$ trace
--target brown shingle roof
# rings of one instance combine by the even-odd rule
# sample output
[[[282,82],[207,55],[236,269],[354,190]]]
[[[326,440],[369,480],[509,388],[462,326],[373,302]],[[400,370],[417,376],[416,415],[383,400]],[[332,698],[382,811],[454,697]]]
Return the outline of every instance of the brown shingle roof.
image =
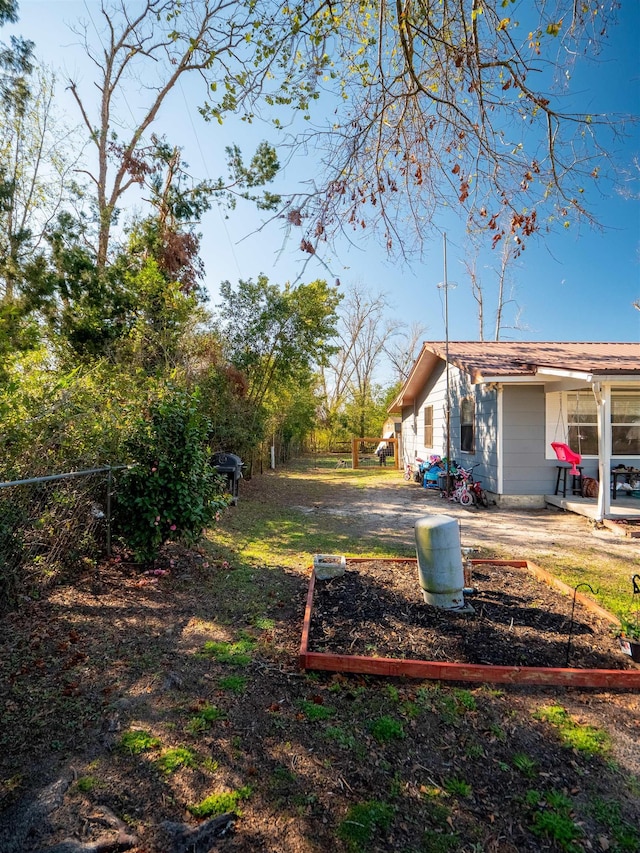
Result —
[[[594,375],[637,375],[640,380],[640,343],[572,342],[487,342],[449,341],[448,346],[449,362],[468,374],[474,383],[484,381],[533,376],[546,370],[570,371]],[[409,376],[389,411],[400,411],[402,406],[412,403],[427,379],[440,360],[446,360],[447,343],[443,342],[425,342]]]
[[[450,362],[474,377],[474,381],[482,381],[483,377],[500,376],[534,375],[545,368],[578,371],[591,374],[627,374],[640,372],[640,343],[539,342],[448,342]],[[443,342],[427,342],[424,346],[444,360],[447,345]]]

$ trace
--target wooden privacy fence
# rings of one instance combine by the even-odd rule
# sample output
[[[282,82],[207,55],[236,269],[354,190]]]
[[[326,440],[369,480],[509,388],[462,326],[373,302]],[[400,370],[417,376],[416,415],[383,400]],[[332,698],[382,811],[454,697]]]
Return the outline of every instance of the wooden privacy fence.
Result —
[[[359,437],[352,439],[352,466],[354,470],[360,467],[369,467],[379,464],[379,459],[376,455],[376,449],[382,440],[392,452],[386,458],[386,463],[399,470],[399,442],[397,438],[383,439],[379,437]]]

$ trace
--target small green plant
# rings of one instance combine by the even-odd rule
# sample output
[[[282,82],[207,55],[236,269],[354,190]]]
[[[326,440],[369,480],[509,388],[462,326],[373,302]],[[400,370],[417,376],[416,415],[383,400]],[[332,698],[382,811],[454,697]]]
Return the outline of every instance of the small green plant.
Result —
[[[301,700],[299,704],[302,713],[309,721],[314,722],[328,719],[336,714],[336,709],[332,707],[326,706],[307,700]]]
[[[273,630],[275,626],[275,620],[264,616],[256,616],[253,621],[253,624],[257,629],[267,631]]]
[[[230,675],[219,679],[218,685],[223,690],[227,690],[231,692],[239,694],[244,692],[246,689],[247,680],[245,677],[237,675]]]
[[[329,740],[333,740],[339,748],[347,750],[355,748],[357,742],[354,735],[340,727],[334,726],[328,726],[325,731],[325,737]]]
[[[605,801],[600,798],[595,798],[591,804],[590,810],[596,819],[609,831],[615,844],[614,851],[622,853],[634,853],[640,849],[640,831],[622,817],[620,803],[616,801]]]
[[[515,753],[512,758],[513,764],[525,777],[530,778],[534,777],[536,774],[536,762],[527,755],[523,753]]]
[[[131,730],[133,731],[124,732],[121,737],[118,745],[121,751],[131,754],[139,754],[157,748],[162,744],[159,738],[153,736],[148,732],[144,730]]]
[[[444,790],[452,796],[467,797],[471,795],[472,791],[472,786],[460,777],[452,777],[444,781],[443,786]]]
[[[485,749],[481,744],[477,743],[470,743],[465,750],[465,755],[472,759],[476,760],[484,757],[485,753]]]
[[[539,837],[545,837],[551,840],[562,850],[571,853],[582,849],[579,840],[582,836],[582,832],[572,818],[572,803],[563,793],[551,790],[545,794],[542,801],[537,801],[538,808],[533,814],[530,830]]]
[[[216,707],[207,703],[198,709],[197,713],[189,720],[186,727],[189,732],[193,734],[197,734],[207,729],[215,722],[225,717],[225,713]]]
[[[400,695],[398,689],[393,685],[386,685],[386,691],[388,696],[391,701],[395,703],[399,702]]]
[[[185,747],[176,747],[165,750],[155,763],[159,770],[168,775],[175,772],[179,769],[185,767],[194,767],[197,763],[197,756],[193,751]]]
[[[550,723],[558,730],[561,740],[569,747],[583,753],[593,756],[597,755],[603,757],[607,755],[611,748],[611,739],[606,732],[587,725],[581,725],[575,722],[564,707],[557,706],[544,706],[538,710],[534,716],[539,719]]]
[[[477,710],[477,705],[475,697],[471,691],[462,689],[441,689],[437,691],[430,690],[429,699],[432,710],[438,713],[444,724],[451,726],[458,726],[465,714]]]
[[[449,833],[445,834],[428,828],[424,833],[421,848],[421,853],[454,853],[459,850],[460,839],[457,833]]]
[[[420,708],[418,704],[410,701],[406,701],[400,706],[400,710],[401,714],[409,719],[416,719],[420,714]]]
[[[620,619],[620,626],[614,630],[616,635],[635,642],[640,642],[640,627],[639,614],[637,613],[633,616],[622,616]]]
[[[208,773],[212,774],[216,773],[219,768],[219,762],[209,757],[205,757],[200,764],[201,769]]]
[[[491,735],[501,742],[505,742],[507,738],[506,732],[503,727],[498,724],[494,723],[489,726],[489,731]]]
[[[199,803],[188,806],[188,810],[194,817],[203,818],[213,817],[230,812],[234,812],[238,813],[238,805],[242,800],[246,800],[251,794],[251,789],[247,785],[237,790],[227,791],[215,793],[207,797]]]
[[[241,635],[240,639],[235,642],[211,641],[206,641],[202,649],[201,654],[205,656],[214,658],[217,662],[222,664],[241,667],[247,666],[251,660],[251,653],[257,643],[256,638],[246,635]]]
[[[473,711],[477,710],[477,704],[475,696],[470,690],[458,688],[454,688],[453,694],[456,699],[459,706],[467,711]]]
[[[394,814],[393,806],[387,803],[375,800],[371,800],[351,806],[345,818],[338,827],[338,836],[346,845],[350,853],[367,853],[371,848],[372,843],[376,837],[389,828],[393,820]]]
[[[416,702],[423,706],[431,706],[436,698],[441,694],[442,689],[439,684],[436,684],[425,687],[421,687],[416,690]]]
[[[82,776],[77,779],[76,783],[76,787],[79,792],[86,794],[90,793],[100,785],[99,780],[93,776]]]
[[[281,765],[274,768],[272,775],[275,782],[286,785],[290,785],[296,782],[296,776],[290,769]]]
[[[401,775],[397,771],[393,777],[389,786],[389,796],[394,799],[397,799],[401,795],[404,785]]]
[[[372,735],[378,743],[385,744],[397,739],[402,739],[405,735],[403,726],[400,722],[388,716],[383,716],[371,723],[370,730]]]

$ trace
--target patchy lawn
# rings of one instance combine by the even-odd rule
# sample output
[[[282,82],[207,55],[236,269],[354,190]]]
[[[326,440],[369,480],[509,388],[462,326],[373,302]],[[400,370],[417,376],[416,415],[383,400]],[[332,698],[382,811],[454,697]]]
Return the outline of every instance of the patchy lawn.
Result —
[[[620,853],[640,850],[640,695],[622,692],[475,686],[298,672],[296,663],[312,553],[412,557],[413,518],[428,511],[444,511],[438,499],[391,471],[337,469],[332,461],[313,459],[240,484],[240,500],[199,550],[169,547],[152,575],[116,559],[70,584],[56,586],[3,620],[0,637],[0,849],[5,853],[128,849],[142,853],[181,851],[365,851],[503,853],[598,850]],[[592,536],[585,522],[560,514],[502,514],[493,509],[460,514],[464,544],[479,548],[483,556],[532,558],[552,571],[556,561],[589,581],[606,554],[608,580],[620,596],[636,558],[632,543]]]

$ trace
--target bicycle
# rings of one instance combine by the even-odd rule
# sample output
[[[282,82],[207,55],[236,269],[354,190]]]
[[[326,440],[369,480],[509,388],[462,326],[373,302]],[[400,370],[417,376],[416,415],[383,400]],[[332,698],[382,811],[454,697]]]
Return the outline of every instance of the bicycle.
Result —
[[[489,506],[489,500],[487,495],[480,482],[474,479],[473,474],[473,470],[481,463],[477,463],[468,469],[468,488],[472,495],[474,502],[486,508]]]
[[[473,474],[473,470],[481,463],[477,463],[468,469],[462,469],[464,480],[464,491],[469,493],[474,504],[483,506],[485,508],[489,506],[489,502],[488,497],[480,482],[474,479]]]
[[[456,484],[450,500],[458,502],[463,506],[469,506],[475,503],[474,494],[470,487],[471,471],[459,467],[454,476]]]
[[[468,469],[458,466],[455,472],[451,475],[454,480],[454,489],[448,496],[450,500],[457,502],[464,506],[476,505],[480,505],[486,508],[489,504],[488,496],[479,482],[474,480],[473,475],[473,470],[481,463],[477,463]]]
[[[470,485],[470,489],[474,498],[475,503],[479,504],[485,508],[489,507],[489,500],[487,495],[480,482],[474,480]]]

